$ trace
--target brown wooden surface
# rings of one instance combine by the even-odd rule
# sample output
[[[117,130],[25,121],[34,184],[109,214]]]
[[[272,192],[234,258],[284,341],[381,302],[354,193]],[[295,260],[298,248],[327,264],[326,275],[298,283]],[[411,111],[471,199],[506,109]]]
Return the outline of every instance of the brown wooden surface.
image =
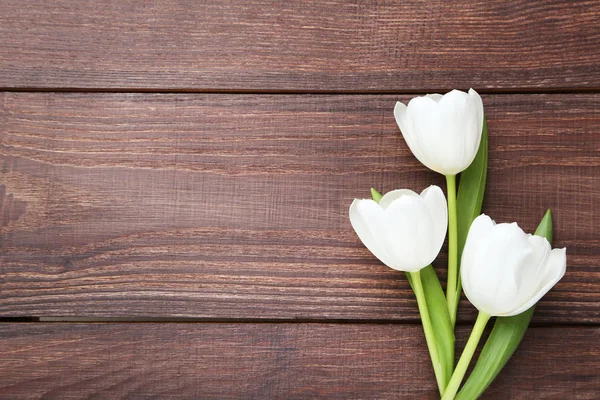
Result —
[[[430,368],[421,328],[415,325],[341,324],[171,324],[152,323],[132,324],[40,324],[0,324],[0,343],[0,397],[15,399],[125,398],[280,399],[435,399],[437,390]],[[527,334],[522,346],[485,397],[497,399],[597,399],[600,345],[597,340],[600,328],[531,328]],[[458,331],[460,347],[464,344],[469,331],[462,327]]]
[[[3,95],[2,170],[3,219],[0,259],[4,272],[0,286],[0,314],[7,316],[54,316],[250,318],[414,320],[419,317],[404,275],[382,266],[359,242],[348,222],[347,211],[353,198],[367,196],[371,185],[386,191],[403,186],[419,191],[431,183],[442,184],[442,178],[419,164],[409,152],[395,125],[391,111],[396,99],[407,100],[406,96],[304,96],[7,93]],[[600,219],[595,206],[600,203],[600,135],[600,95],[493,95],[484,97],[490,132],[489,184],[484,210],[498,221],[518,221],[528,232],[534,229],[547,207],[555,211],[555,246],[568,248],[568,274],[539,305],[535,321],[547,323],[597,323],[600,319],[600,251],[596,232]],[[472,319],[472,308],[467,305],[461,318]]]
[[[0,322],[0,354],[0,399],[159,398],[272,399],[437,398],[414,299],[403,275],[381,265],[360,243],[348,223],[347,210],[352,198],[367,196],[371,185],[383,191],[404,187],[419,190],[432,183],[443,185],[443,178],[425,169],[410,154],[391,115],[395,100],[408,101],[410,94],[473,87],[482,93],[490,132],[489,181],[483,210],[500,222],[515,221],[531,232],[547,208],[554,210],[555,246],[567,248],[567,276],[538,304],[532,327],[512,360],[483,397],[487,399],[600,399],[600,236],[600,62],[600,2],[591,0],[429,1],[266,1],[214,0],[30,1],[0,0]],[[475,313],[465,301],[459,313],[458,342],[462,347]],[[444,279],[445,248],[436,264]]]
[[[531,0],[489,1],[371,1],[367,2],[331,1],[223,1],[169,0],[146,2],[127,0],[112,2],[99,1],[47,0],[27,1],[5,0],[0,3],[0,88],[81,88],[209,90],[298,90],[319,91],[426,90],[472,86],[500,90],[598,89],[600,85],[600,1]]]

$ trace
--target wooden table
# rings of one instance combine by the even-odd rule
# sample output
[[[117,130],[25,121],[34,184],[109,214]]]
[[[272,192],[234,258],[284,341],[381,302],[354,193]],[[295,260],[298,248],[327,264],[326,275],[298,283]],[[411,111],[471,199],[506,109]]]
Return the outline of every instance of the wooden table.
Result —
[[[404,187],[419,190],[432,183],[443,185],[442,177],[419,165],[400,136],[392,114],[394,103],[422,93],[474,88],[482,94],[490,129],[489,183],[483,210],[500,222],[515,221],[532,232],[548,207],[554,211],[555,246],[568,248],[567,276],[540,302],[531,327],[516,355],[483,398],[494,399],[600,399],[600,1],[529,0],[491,1],[281,1],[195,0],[133,1],[0,1],[0,399],[24,398],[405,399],[435,398],[436,390],[413,296],[403,275],[380,264],[362,245],[350,227],[346,211],[354,197],[368,197],[371,185],[383,191]],[[465,301],[461,303],[458,334],[461,347],[474,319],[474,309]],[[443,276],[446,250],[435,265]]]

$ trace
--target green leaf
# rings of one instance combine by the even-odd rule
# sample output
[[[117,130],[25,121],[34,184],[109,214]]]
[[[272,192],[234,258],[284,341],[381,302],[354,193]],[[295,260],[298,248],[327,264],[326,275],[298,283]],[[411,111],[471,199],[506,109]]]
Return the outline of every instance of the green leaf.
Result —
[[[438,357],[440,360],[444,374],[443,378],[444,384],[446,388],[454,370],[455,346],[455,338],[453,326],[451,322],[443,289],[433,267],[430,265],[421,270],[420,273],[429,313],[438,351]]]
[[[481,212],[485,189],[487,175],[488,153],[488,141],[487,122],[484,117],[483,130],[479,148],[475,158],[469,167],[461,173],[457,198],[457,207],[458,219],[457,223],[458,235],[458,250],[459,260],[462,253],[470,226],[473,221]]]
[[[429,314],[434,333],[438,355],[444,374],[443,379],[445,387],[450,379],[454,370],[455,338],[453,327],[448,312],[446,300],[442,286],[432,265],[430,265],[420,270],[421,279],[426,300]],[[382,197],[381,193],[371,187],[371,194],[374,201],[379,202]],[[414,292],[412,279],[409,273],[405,274]]]
[[[538,236],[541,236],[547,239],[549,243],[552,243],[553,237],[553,226],[552,219],[551,210],[547,210],[542,220],[538,226],[534,234]]]
[[[479,148],[475,158],[469,167],[460,174],[460,178],[459,187],[457,195],[457,207],[458,259],[459,269],[463,249],[466,242],[467,234],[474,219],[481,214],[482,207],[486,183],[488,158],[488,142],[487,121],[484,116],[484,121],[481,139]],[[456,298],[457,304],[460,299],[460,295],[462,286],[459,278],[457,291],[459,294]]]
[[[375,189],[373,188],[371,188],[371,194],[372,198],[375,202],[379,203],[382,197],[383,197],[382,194]]]
[[[524,336],[534,312],[535,306],[518,315],[510,317],[497,317],[494,327],[485,345],[471,374],[461,390],[455,398],[457,400],[473,400],[478,398],[486,389],[500,372],[519,345]],[[548,210],[536,230],[535,235],[544,237],[551,243],[553,234],[551,212]]]

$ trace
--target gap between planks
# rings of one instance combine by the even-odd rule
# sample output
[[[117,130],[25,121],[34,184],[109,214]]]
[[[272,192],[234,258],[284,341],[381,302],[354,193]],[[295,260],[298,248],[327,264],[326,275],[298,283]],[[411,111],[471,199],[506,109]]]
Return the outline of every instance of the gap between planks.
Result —
[[[54,88],[32,87],[0,87],[0,92],[47,93],[117,93],[132,94],[136,93],[149,94],[153,93],[162,94],[225,94],[238,95],[243,94],[266,95],[390,95],[422,95],[432,93],[444,93],[456,89],[466,90],[470,88],[428,88],[417,90],[319,90],[284,89],[273,90],[269,89],[262,90],[256,89],[235,89],[201,88],[197,89],[191,88],[164,88],[160,89],[150,88],[97,88],[75,87]],[[481,95],[553,94],[557,95],[574,94],[589,94],[600,93],[600,87],[588,87],[543,88],[522,88],[514,89],[474,88]]]
[[[401,320],[379,319],[381,320],[355,319],[328,319],[324,318],[318,319],[304,319],[241,318],[237,319],[219,318],[166,317],[135,317],[131,318],[123,317],[4,317],[0,319],[0,324],[3,323],[129,323],[140,324],[153,323],[216,324],[226,323],[237,324],[325,324],[348,325],[405,325],[409,326],[420,325],[420,320],[416,319]],[[563,324],[559,323],[537,322],[533,321],[530,325],[531,328],[562,328],[585,327],[599,327],[600,323],[594,322],[572,322]],[[472,321],[457,321],[456,326],[472,326]]]

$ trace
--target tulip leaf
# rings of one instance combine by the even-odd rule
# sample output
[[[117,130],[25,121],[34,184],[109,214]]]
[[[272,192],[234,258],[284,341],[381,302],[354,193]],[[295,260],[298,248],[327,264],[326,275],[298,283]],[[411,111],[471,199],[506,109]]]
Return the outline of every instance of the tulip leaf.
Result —
[[[488,153],[488,132],[486,119],[484,118],[482,134],[478,151],[473,161],[468,168],[461,173],[457,197],[457,206],[458,220],[457,222],[458,236],[459,259],[465,244],[468,232],[472,222],[481,212],[485,189],[487,175]]]
[[[510,317],[497,317],[494,327],[483,348],[476,364],[470,376],[460,391],[455,398],[457,400],[473,400],[478,398],[486,389],[500,372],[519,345],[524,336],[534,312],[535,306],[518,315]],[[536,230],[535,235],[544,237],[551,243],[553,234],[551,212],[548,210]]]
[[[431,264],[420,271],[421,279],[431,323],[434,333],[438,355],[444,375],[442,378],[445,387],[451,377],[454,369],[455,341],[454,331],[447,308],[446,298],[442,287],[435,271]],[[371,188],[372,199],[377,202],[381,201],[382,195],[376,189]],[[409,272],[405,274],[414,292],[412,279]]]
[[[484,116],[484,120],[481,139],[478,151],[473,161],[468,168],[461,173],[457,197],[457,210],[458,262],[460,269],[460,262],[463,250],[470,227],[475,218],[480,215],[482,207],[486,183],[488,158],[488,136],[487,121]],[[457,291],[456,302],[459,303],[462,285],[459,278]],[[455,309],[458,304],[455,304]]]
[[[448,311],[445,294],[435,271],[431,264],[420,271],[423,287],[425,294],[429,313],[438,351],[438,356],[442,365],[444,387],[447,385],[454,371],[455,343],[455,338],[454,329]]]
[[[382,197],[383,197],[382,194],[375,189],[373,188],[371,188],[371,194],[372,198],[375,202],[379,203]]]
[[[553,237],[553,226],[552,219],[551,210],[547,210],[547,211],[542,220],[538,226],[534,234],[538,236],[541,236],[547,239],[549,243],[552,243]]]

